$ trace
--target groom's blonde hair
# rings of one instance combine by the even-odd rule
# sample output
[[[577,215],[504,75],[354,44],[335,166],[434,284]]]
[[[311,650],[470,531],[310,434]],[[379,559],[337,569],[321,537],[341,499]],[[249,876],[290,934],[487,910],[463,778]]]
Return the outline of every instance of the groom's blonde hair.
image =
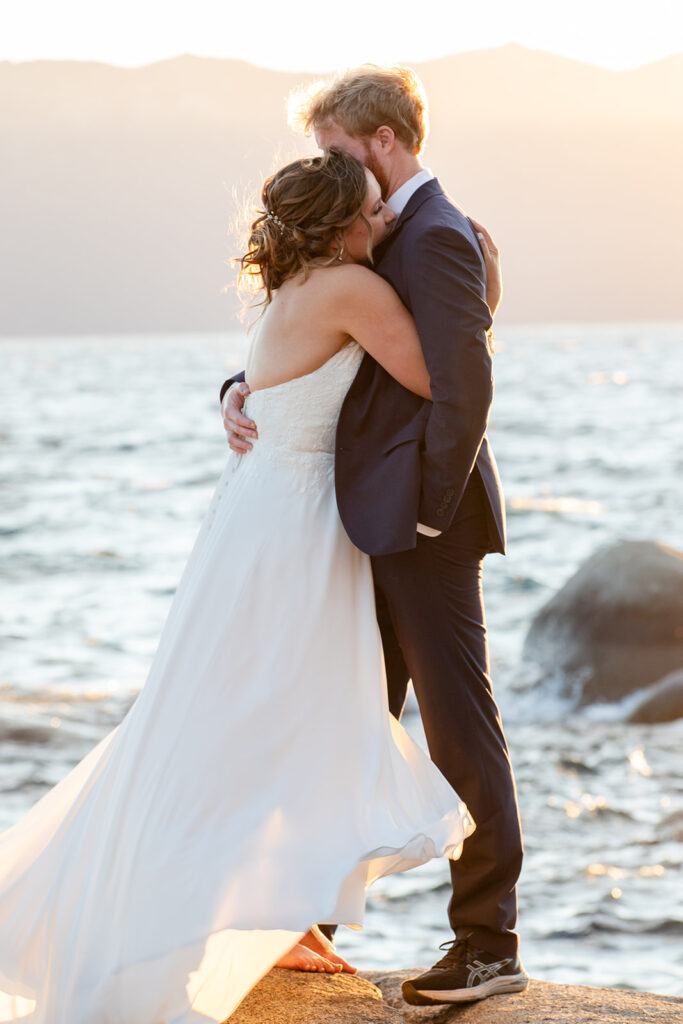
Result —
[[[420,154],[428,134],[427,100],[422,84],[412,68],[398,65],[389,67],[367,64],[345,72],[326,83],[317,83],[292,95],[289,102],[289,119],[292,126],[308,134],[333,122],[339,125],[350,137],[368,137],[373,135],[380,126],[387,125],[412,153]]]

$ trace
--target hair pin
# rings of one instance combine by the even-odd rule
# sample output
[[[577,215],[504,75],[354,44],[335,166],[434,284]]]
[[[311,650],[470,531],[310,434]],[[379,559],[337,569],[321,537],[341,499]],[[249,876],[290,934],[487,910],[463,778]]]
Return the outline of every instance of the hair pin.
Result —
[[[271,220],[277,225],[280,230],[284,230],[285,226],[284,222],[275,214],[271,210],[266,209],[266,215],[267,219]]]

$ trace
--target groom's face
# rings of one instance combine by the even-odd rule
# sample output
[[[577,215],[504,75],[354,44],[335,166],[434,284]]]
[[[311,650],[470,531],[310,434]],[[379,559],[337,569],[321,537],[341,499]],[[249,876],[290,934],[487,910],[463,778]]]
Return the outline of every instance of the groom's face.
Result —
[[[315,130],[314,135],[318,146],[322,149],[333,147],[344,150],[362,162],[373,173],[379,184],[385,199],[389,181],[386,169],[379,156],[381,149],[372,137],[355,137],[348,135],[344,129],[334,122],[329,122],[325,126]]]

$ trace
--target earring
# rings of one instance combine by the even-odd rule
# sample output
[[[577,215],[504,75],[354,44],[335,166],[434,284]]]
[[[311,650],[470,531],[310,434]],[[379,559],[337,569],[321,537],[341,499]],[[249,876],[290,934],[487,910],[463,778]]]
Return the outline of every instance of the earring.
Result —
[[[344,242],[342,239],[342,242],[339,248],[337,259],[338,262],[343,262],[344,252]]]

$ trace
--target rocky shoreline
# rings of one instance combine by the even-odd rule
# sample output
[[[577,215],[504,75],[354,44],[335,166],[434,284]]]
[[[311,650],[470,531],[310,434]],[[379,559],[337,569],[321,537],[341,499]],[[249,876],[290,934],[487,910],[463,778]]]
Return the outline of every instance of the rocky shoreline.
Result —
[[[356,976],[309,974],[275,968],[251,991],[227,1024],[423,1024],[530,1024],[630,1024],[635,1021],[650,1024],[679,1024],[683,1017],[683,998],[638,991],[557,984],[533,980],[526,991],[518,994],[494,996],[479,1002],[460,1005],[422,1008],[408,1006],[401,998],[401,982],[418,971],[363,972]]]

